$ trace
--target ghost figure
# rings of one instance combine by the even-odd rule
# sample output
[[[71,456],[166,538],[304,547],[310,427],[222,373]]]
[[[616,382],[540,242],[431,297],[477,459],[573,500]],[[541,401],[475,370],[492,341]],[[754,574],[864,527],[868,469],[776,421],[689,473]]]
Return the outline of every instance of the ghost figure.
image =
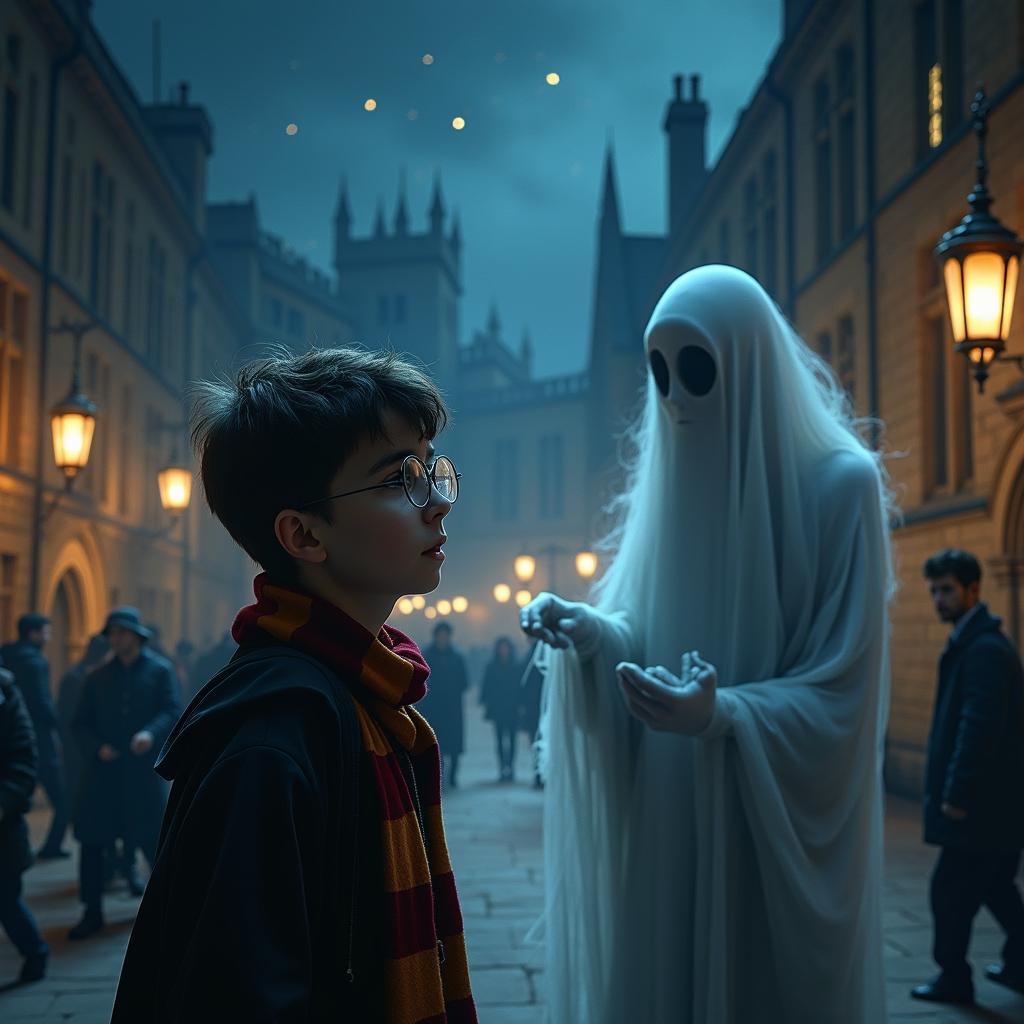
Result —
[[[737,269],[713,265],[689,272],[671,284],[653,313],[645,338],[649,370],[645,410],[636,431],[636,456],[614,540],[615,557],[595,591],[593,607],[542,594],[522,612],[523,630],[546,642],[543,742],[546,777],[545,835],[547,984],[550,1020],[559,1024],[880,1024],[886,1020],[880,906],[882,871],[882,741],[888,709],[888,600],[893,589],[884,476],[878,457],[855,434],[843,394],[756,282]]]

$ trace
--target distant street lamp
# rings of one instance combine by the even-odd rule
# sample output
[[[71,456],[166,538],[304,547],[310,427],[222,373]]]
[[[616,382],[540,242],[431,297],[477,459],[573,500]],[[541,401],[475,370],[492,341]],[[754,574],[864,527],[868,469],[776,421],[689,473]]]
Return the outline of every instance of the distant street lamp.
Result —
[[[422,610],[425,608],[426,604],[425,598],[421,595],[415,595],[410,599],[414,610]]]
[[[448,616],[452,611],[452,603],[446,599],[441,599],[436,604],[437,613],[442,616]]]
[[[464,613],[468,610],[469,603],[467,598],[463,596],[457,596],[452,599],[452,609],[455,613],[460,614]]]
[[[530,591],[526,589],[520,589],[515,596],[515,602],[518,607],[522,608],[529,604],[532,599],[532,595]]]
[[[158,483],[162,507],[173,516],[179,516],[189,507],[191,495],[193,479],[191,471],[187,468],[178,464],[178,460],[172,456],[171,462],[158,473]]]
[[[517,579],[522,582],[526,583],[531,581],[536,571],[536,562],[534,558],[527,554],[521,554],[514,560],[514,571]]]
[[[505,604],[511,599],[512,593],[511,587],[505,583],[499,583],[493,587],[493,595],[495,600],[499,603]]]
[[[587,551],[580,551],[575,557],[575,564],[576,570],[580,577],[584,579],[591,579],[595,574],[598,567],[598,558],[593,552]]]
[[[977,181],[967,199],[971,209],[958,225],[945,233],[933,252],[941,265],[955,348],[970,360],[979,391],[983,393],[989,365],[995,362],[1014,362],[1024,373],[1024,356],[1005,355],[1006,340],[1009,334],[1018,279],[1020,258],[1024,245],[1019,237],[988,212],[993,200],[986,186],[988,170],[985,148],[989,107],[983,87],[979,86],[971,107],[974,131],[978,140]]]

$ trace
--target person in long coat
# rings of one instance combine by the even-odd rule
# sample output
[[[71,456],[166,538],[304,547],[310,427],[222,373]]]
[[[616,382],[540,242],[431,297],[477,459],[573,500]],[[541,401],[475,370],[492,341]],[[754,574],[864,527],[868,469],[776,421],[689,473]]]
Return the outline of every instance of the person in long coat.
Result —
[[[141,624],[137,610],[125,607],[111,611],[103,632],[115,656],[87,676],[72,728],[86,765],[75,801],[74,825],[76,838],[81,842],[80,892],[85,908],[83,918],[69,933],[69,939],[82,939],[102,930],[103,850],[120,837],[127,853],[140,847],[152,867],[167,793],[163,782],[153,769],[156,757],[180,713],[179,686],[170,662],[145,648],[150,632]]]
[[[32,721],[38,758],[38,781],[44,790],[53,811],[50,827],[46,838],[36,855],[38,860],[67,858],[71,855],[62,846],[68,823],[68,803],[65,785],[62,745],[58,730],[58,719],[51,692],[49,665],[43,651],[51,636],[50,620],[37,612],[21,616],[18,622],[18,642],[4,646],[1,653],[5,667],[12,672]]]
[[[495,644],[492,658],[485,670],[479,701],[485,710],[485,717],[493,722],[499,768],[499,782],[513,781],[516,738],[521,709],[521,688],[522,666],[516,657],[511,640],[507,637],[500,637]]]
[[[981,566],[973,554],[948,548],[930,557],[923,568],[937,615],[954,628],[939,661],[939,679],[928,749],[924,803],[924,842],[941,847],[931,880],[930,894],[934,925],[933,956],[941,971],[936,978],[911,990],[914,998],[943,1003],[972,1003],[975,989],[967,956],[973,921],[982,905],[987,906],[1006,934],[1001,963],[988,966],[987,978],[1024,994],[1024,903],[1016,879],[1024,846],[1024,678],[1018,653],[980,597]]]
[[[436,734],[443,763],[443,781],[446,786],[456,789],[457,783],[458,760],[464,751],[464,695],[469,685],[465,659],[452,643],[452,628],[448,622],[441,622],[433,630],[433,642],[422,651],[431,670],[427,696],[419,705]]]
[[[16,985],[38,980],[44,976],[50,949],[40,934],[36,921],[22,899],[22,874],[33,862],[24,814],[29,810],[36,781],[37,764],[34,734],[30,717],[12,674],[0,667],[0,924],[24,960]]]
[[[86,680],[90,672],[99,666],[110,654],[109,644],[104,636],[99,633],[91,637],[84,656],[65,673],[61,679],[56,701],[58,728],[63,748],[66,791],[73,796],[77,791],[83,768],[83,760],[72,732],[72,725]]]

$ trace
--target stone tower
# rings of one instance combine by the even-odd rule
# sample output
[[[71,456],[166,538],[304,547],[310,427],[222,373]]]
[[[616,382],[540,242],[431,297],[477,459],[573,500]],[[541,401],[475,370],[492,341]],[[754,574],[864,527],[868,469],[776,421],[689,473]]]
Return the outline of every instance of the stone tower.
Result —
[[[459,301],[462,293],[461,270],[461,234],[456,216],[446,227],[447,213],[438,176],[435,180],[424,233],[416,233],[411,226],[403,172],[395,212],[389,227],[382,203],[378,207],[374,231],[366,237],[353,238],[353,221],[345,182],[340,187],[335,219],[335,266],[340,294],[353,310],[357,324],[357,341],[371,348],[389,346],[423,364],[449,394],[456,386],[459,325]]]

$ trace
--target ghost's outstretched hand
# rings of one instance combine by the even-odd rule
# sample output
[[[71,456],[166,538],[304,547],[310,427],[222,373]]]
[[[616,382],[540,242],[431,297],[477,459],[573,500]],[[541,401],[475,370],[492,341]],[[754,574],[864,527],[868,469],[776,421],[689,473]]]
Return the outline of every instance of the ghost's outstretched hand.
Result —
[[[717,675],[716,668],[703,661],[695,651],[682,655],[681,676],[677,677],[660,665],[645,669],[625,661],[616,667],[620,689],[630,713],[650,728],[659,731],[668,731],[694,736],[704,731],[710,724],[714,714],[716,701]]]
[[[556,648],[564,649],[574,646],[581,651],[593,648],[597,637],[597,622],[589,606],[583,603],[565,601],[554,594],[543,592],[520,611],[520,626],[524,633]]]

